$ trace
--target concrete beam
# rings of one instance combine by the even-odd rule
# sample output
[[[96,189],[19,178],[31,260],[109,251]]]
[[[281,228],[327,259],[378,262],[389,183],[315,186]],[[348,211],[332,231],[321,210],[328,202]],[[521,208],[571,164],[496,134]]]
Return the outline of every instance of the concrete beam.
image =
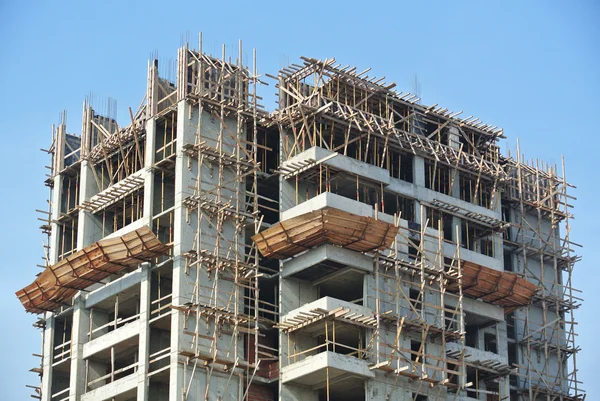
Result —
[[[463,248],[460,248],[460,258],[461,260],[470,262],[493,269],[499,271],[504,271],[503,260],[485,255],[480,253]],[[448,243],[443,243],[443,250],[444,256],[452,258],[456,255],[456,245]]]
[[[316,309],[323,309],[329,311],[342,307],[356,313],[368,316],[371,316],[373,312],[370,308],[334,298],[330,297],[324,297],[312,302],[308,303],[299,308],[293,310],[281,317],[282,322],[302,312],[307,312]]]
[[[82,357],[85,359],[99,352],[109,348],[119,343],[138,335],[140,330],[140,321],[136,320],[89,342],[83,345],[83,353]]]
[[[116,397],[118,395],[136,388],[138,383],[137,382],[137,374],[132,374],[125,377],[88,392],[81,396],[81,401],[106,400]]]
[[[286,167],[293,168],[292,164],[307,164],[311,160],[319,161],[324,160],[322,164],[363,178],[372,181],[386,185],[389,183],[390,177],[389,171],[344,155],[316,146],[302,152],[283,163],[281,167]]]
[[[141,280],[141,270],[139,269],[123,276],[116,280],[106,284],[106,285],[89,293],[85,302],[85,308],[90,308],[110,297],[114,296],[119,293],[124,291],[127,289],[139,284]]]
[[[309,200],[291,208],[281,213],[281,222],[306,213],[327,208],[334,208],[351,212],[352,213],[361,216],[374,217],[374,210],[371,206],[342,196],[328,192],[325,192]]]
[[[504,309],[501,307],[480,301],[464,296],[462,301],[463,307],[463,311],[467,313],[483,317],[498,322],[504,322]],[[456,307],[457,303],[457,298],[453,297],[445,297],[444,303],[450,307]]]
[[[325,375],[325,370],[329,368],[329,379],[332,380],[340,376],[348,374],[365,378],[370,379],[375,377],[375,373],[369,369],[368,361],[345,355],[327,351],[307,358],[301,361],[286,366],[281,369],[281,382],[285,384],[289,383],[313,387],[313,389],[317,389],[322,386]]]
[[[333,261],[369,273],[373,271],[373,261],[372,257],[367,256],[361,253],[329,244],[325,244],[295,257],[285,262],[281,276],[285,278],[289,277],[310,267],[326,261]]]

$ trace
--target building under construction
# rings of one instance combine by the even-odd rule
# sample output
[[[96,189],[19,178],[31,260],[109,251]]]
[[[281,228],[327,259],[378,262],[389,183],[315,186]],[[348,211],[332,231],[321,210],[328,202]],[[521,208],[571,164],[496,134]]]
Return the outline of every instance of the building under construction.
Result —
[[[130,109],[126,127],[84,101],[81,129],[67,126],[64,118],[53,128],[48,179],[49,198],[41,229],[48,238],[41,274],[16,294],[28,312],[39,315],[35,325],[42,333],[40,364],[31,370],[40,376],[40,383],[31,386],[33,397],[44,401],[135,400],[365,401],[370,400],[507,400],[582,401],[586,397],[577,378],[574,310],[582,303],[579,292],[571,286],[573,268],[578,259],[569,240],[572,200],[563,165],[558,166],[499,152],[503,130],[437,105],[423,106],[416,95],[394,91],[395,86],[331,59],[303,58],[273,76],[258,74],[254,55],[252,66],[243,65],[241,42],[236,54],[206,55],[200,41],[197,51],[186,45],[178,50],[176,77],[169,80],[156,59],[149,62],[147,91],[139,109]],[[263,107],[256,88],[271,79],[278,91],[278,108],[270,114]]]

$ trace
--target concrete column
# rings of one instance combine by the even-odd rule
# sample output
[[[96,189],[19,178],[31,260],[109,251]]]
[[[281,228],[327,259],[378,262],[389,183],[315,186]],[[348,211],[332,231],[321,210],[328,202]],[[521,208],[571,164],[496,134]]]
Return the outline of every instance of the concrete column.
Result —
[[[42,389],[41,401],[51,401],[52,368],[53,352],[55,319],[52,313],[47,313],[46,322],[44,332],[43,355],[43,359],[42,364],[43,368],[42,383],[41,387]]]
[[[91,212],[84,210],[80,210],[79,214],[78,227],[77,248],[80,249],[92,244],[97,239],[101,238],[100,232],[101,230],[101,226]],[[88,200],[93,196],[98,193],[98,188],[91,169],[91,162],[87,160],[83,160],[81,164],[79,201],[79,205]]]
[[[155,158],[156,120],[153,118],[146,121],[146,140],[144,166],[145,170],[144,183],[143,221],[145,225],[151,226],[153,213],[154,175],[151,169],[151,167],[154,163]]]
[[[56,222],[60,216],[61,188],[62,188],[63,176],[58,175],[53,178],[54,184],[51,214],[51,235],[49,239],[49,264],[51,265],[55,264],[58,260],[59,244],[60,246],[59,226]]]
[[[141,268],[140,305],[140,321],[138,367],[137,373],[138,377],[137,401],[148,401],[149,396],[148,391],[149,390],[147,376],[149,369],[150,335],[150,325],[149,327],[151,294],[150,290],[151,276],[151,265],[148,263],[142,263]]]
[[[413,156],[413,183],[418,187],[425,187],[425,173],[424,158],[419,156]]]
[[[191,249],[191,245],[195,235],[195,229],[186,222],[186,209],[181,203],[190,192],[189,187],[196,183],[192,180],[195,176],[193,170],[188,169],[187,157],[183,152],[183,146],[187,143],[194,143],[196,127],[190,117],[190,106],[185,100],[178,103],[177,114],[177,135],[175,179],[175,204],[173,232],[174,236],[173,257],[172,305],[182,305],[190,300],[189,278],[186,274],[186,260],[181,254]],[[185,339],[183,334],[184,322],[183,315],[179,312],[171,314],[171,343],[169,400],[176,401],[181,401],[183,397],[182,390],[184,386],[183,377],[183,365],[179,363],[179,351]]]
[[[461,173],[456,169],[451,169],[450,172],[452,174],[451,177],[454,177],[452,182],[452,186],[451,190],[450,195],[455,198],[460,199],[460,175]]]
[[[452,240],[457,243],[460,243],[461,239],[462,227],[462,222],[460,218],[453,215],[452,220]],[[458,234],[457,236],[457,232],[456,227],[458,227]]]
[[[460,150],[460,133],[458,128],[453,126],[449,126],[451,127],[448,127],[448,145],[452,148],[456,150]]]
[[[89,313],[85,308],[85,300],[81,292],[73,299],[74,306],[72,330],[71,341],[71,367],[70,382],[69,401],[76,401],[80,399],[81,395],[85,393],[86,388],[85,377],[85,361],[83,358],[83,344],[87,342],[87,334],[89,327]]]
[[[425,165],[424,158],[419,156],[413,156],[413,182],[417,188],[425,187]],[[420,209],[422,204],[418,200],[414,200],[415,222],[418,224],[422,224],[421,219],[421,213]]]

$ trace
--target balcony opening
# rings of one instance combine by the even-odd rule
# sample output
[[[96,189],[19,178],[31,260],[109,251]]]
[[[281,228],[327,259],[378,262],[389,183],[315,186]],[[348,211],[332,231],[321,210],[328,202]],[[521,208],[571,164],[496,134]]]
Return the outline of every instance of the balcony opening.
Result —
[[[511,312],[506,315],[507,333],[507,337],[510,339],[516,339],[516,334],[515,319],[514,312]]]
[[[385,191],[383,197],[384,199],[380,209],[382,213],[385,213],[391,215],[399,215],[403,219],[414,223],[415,217],[414,199],[408,198]]]
[[[256,159],[260,164],[260,168],[262,172],[270,175],[279,168],[279,163],[280,137],[278,132],[258,127],[256,134],[257,147],[256,152]],[[248,142],[247,149],[252,152],[253,140],[252,136],[255,130],[251,129],[247,129],[247,140]]]
[[[420,252],[421,243],[421,239],[417,238],[411,237],[409,242],[408,243],[408,252],[409,258],[413,261],[417,260]]]
[[[70,364],[65,364],[65,366],[61,367],[62,365],[53,369],[52,372],[51,395],[50,400],[55,401],[69,399],[70,379]]]
[[[253,288],[246,288],[244,299],[246,313],[252,316],[257,315],[259,320],[274,322],[277,320],[278,310],[278,282],[276,278],[261,277],[258,280],[257,288],[260,289],[257,291]]]
[[[416,312],[420,314],[422,309],[422,302],[421,298],[422,292],[417,289],[413,288],[412,288],[410,289],[409,290],[409,298],[411,306],[416,310]]]
[[[70,255],[76,252],[78,236],[78,218],[76,214],[72,216],[62,216],[58,225],[58,246],[57,257],[59,261]]]
[[[258,341],[253,334],[244,334],[244,354],[246,361],[250,364],[254,364],[260,359],[260,363],[256,375],[269,380],[279,378],[279,360],[278,356],[279,342],[278,330],[261,330],[258,335]]]
[[[512,366],[515,364],[518,364],[518,359],[517,348],[516,343],[510,342],[508,344],[508,357],[509,365]]]
[[[484,350],[487,351],[497,354],[497,342],[496,335],[491,333],[484,333]]]
[[[365,349],[366,341],[363,328],[348,324],[328,322],[326,330],[319,332],[318,338],[318,345],[321,347],[318,352],[322,352],[329,351],[362,359],[366,357]]]
[[[174,155],[176,151],[177,123],[177,112],[170,112],[170,113],[159,119],[156,123],[155,155],[155,162],[157,163]]]
[[[448,129],[440,128],[442,124],[439,120],[435,121],[424,118],[423,121],[426,136],[444,145],[449,145],[448,134]]]
[[[415,401],[428,401],[428,396],[420,394],[412,393],[412,400]]]
[[[160,268],[152,271],[150,285],[151,300],[150,311],[150,322],[151,326],[165,330],[170,330],[171,325],[170,318],[172,310],[171,308],[172,300],[172,263],[168,263]]]
[[[257,196],[258,208],[263,219],[263,223],[270,224],[276,224],[279,220],[279,186],[278,175],[273,175],[257,180]],[[248,179],[246,182],[246,188],[249,193],[252,193],[253,180]],[[246,196],[246,200],[250,206],[254,200],[252,196]]]
[[[137,336],[114,345],[114,346],[101,351],[86,359],[86,392],[103,386],[135,373],[138,368],[138,340]]]
[[[465,329],[466,330],[465,337],[465,345],[474,348],[478,348],[478,330],[477,326],[466,324]]]
[[[149,358],[148,375],[156,382],[164,383],[168,384],[169,380],[170,358],[171,354],[170,349],[171,333],[169,329],[165,330],[154,327],[151,327],[150,332]]]
[[[425,187],[434,191],[448,195],[451,195],[452,190],[451,186],[453,178],[452,170],[447,166],[425,160]]]
[[[423,359],[422,355],[424,354],[424,348],[422,351],[422,342],[418,340],[412,340],[410,341],[411,353],[411,360],[417,363],[423,363]]]
[[[445,326],[447,331],[460,331],[460,322],[457,308],[451,307],[453,306],[444,305]]]
[[[54,367],[66,361],[70,361],[71,353],[71,346],[72,324],[73,319],[72,314],[55,318],[54,327],[53,359],[52,362]]]
[[[153,216],[156,216],[173,207],[175,199],[175,178],[174,165],[172,171],[166,169],[156,170],[153,175],[154,186],[153,197]]]
[[[100,302],[90,309],[90,330],[88,333],[88,342],[119,328],[133,321],[139,319],[139,286],[134,286],[114,296],[107,298]]]
[[[366,401],[365,388],[365,382],[355,377],[349,377],[342,380],[330,380],[329,387],[329,394],[327,394],[327,389],[326,387],[319,390],[318,401]]]
[[[174,209],[168,209],[165,211],[158,215],[153,217],[152,224],[152,230],[158,239],[165,244],[169,245],[173,245],[174,235],[173,229],[174,221]],[[168,256],[164,256],[159,259],[161,261],[168,259]]]
[[[349,302],[359,305],[363,305],[363,293],[364,273],[353,270],[347,270],[342,274],[336,275],[327,280],[325,280],[318,285],[318,298],[330,297]]]
[[[389,157],[387,162],[386,167],[389,171],[391,176],[398,179],[409,182],[413,183],[413,155],[401,153],[393,151],[395,152],[389,152]]]
[[[478,227],[462,219],[461,224],[461,247],[480,253],[487,256],[494,257],[495,255],[495,245],[494,236],[489,234],[489,232],[485,232]]]
[[[453,216],[447,213],[444,213],[437,209],[433,207],[426,207],[426,217],[429,221],[428,226],[443,232],[443,236],[444,240],[449,241],[453,241],[453,234],[455,229],[453,223]]]
[[[460,199],[473,204],[487,208],[491,208],[491,195],[493,192],[493,186],[486,182],[482,181],[475,177],[472,177],[462,174],[460,176]]]
[[[143,186],[124,197],[118,198],[93,214],[97,224],[101,227],[101,231],[94,237],[96,241],[119,230],[143,217],[143,210],[144,190]]]
[[[514,270],[513,253],[505,249],[504,252],[504,270],[510,272],[514,272]]]
[[[449,383],[453,384],[457,386],[459,385],[459,377],[460,377],[459,373],[460,365],[453,364],[451,363],[447,363],[447,378],[449,382]]]

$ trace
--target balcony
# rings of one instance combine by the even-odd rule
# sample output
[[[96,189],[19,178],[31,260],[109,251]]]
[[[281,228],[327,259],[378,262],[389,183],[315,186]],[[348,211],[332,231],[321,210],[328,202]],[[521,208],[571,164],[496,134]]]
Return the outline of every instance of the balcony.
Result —
[[[297,215],[281,221],[271,227],[252,237],[264,257],[283,259],[294,256],[304,251],[326,244],[332,244],[360,252],[367,252],[390,247],[398,231],[398,227],[390,223],[370,217],[364,213],[354,214],[343,210],[355,210],[347,207],[335,208],[324,205],[314,205],[303,204],[307,210],[301,212]],[[328,198],[319,196],[313,199],[324,201],[327,205]],[[311,206],[322,206],[311,210]],[[371,208],[364,204],[372,212]]]
[[[320,280],[324,280],[334,275],[339,276],[350,270],[363,274],[371,272],[373,268],[373,258],[360,253],[328,244],[324,244],[292,259],[285,262],[281,276],[285,278],[292,277],[311,282],[315,282]]]
[[[509,373],[510,369],[507,358],[503,357],[492,352],[480,350],[469,346],[463,346],[457,343],[446,343],[446,355],[452,358],[459,359],[464,347],[464,360],[467,365],[496,375],[505,375]]]
[[[331,351],[327,351],[310,357],[282,368],[281,373],[281,379],[283,384],[295,384],[309,387],[316,390],[326,385],[327,369],[328,369],[329,380],[337,382],[351,376],[363,379],[370,379],[375,377],[375,373],[370,370],[367,361],[359,359],[346,355],[336,353]]]
[[[537,293],[538,289],[536,285],[513,273],[497,271],[488,267],[465,261],[461,261],[462,285],[462,290],[463,294],[469,297],[482,300],[485,302],[504,307],[506,313],[519,307],[527,305],[531,303],[533,296]],[[448,286],[448,290],[452,292],[458,292],[459,288],[458,282],[454,282]]]

